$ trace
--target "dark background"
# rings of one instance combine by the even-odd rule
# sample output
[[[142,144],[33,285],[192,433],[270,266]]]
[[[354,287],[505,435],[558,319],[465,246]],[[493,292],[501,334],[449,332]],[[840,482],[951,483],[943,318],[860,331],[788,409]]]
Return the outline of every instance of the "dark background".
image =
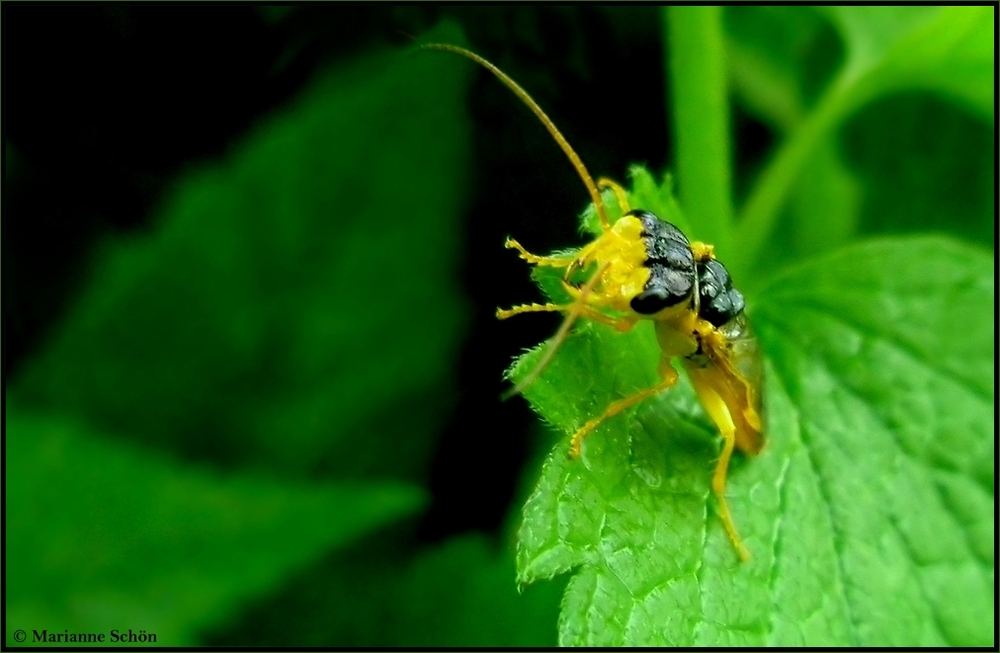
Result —
[[[5,336],[4,375],[15,375],[77,292],[88,249],[101,233],[147,230],[159,195],[186,164],[218,156],[258,120],[297,94],[322,67],[384,45],[407,47],[410,38],[449,16],[465,27],[473,50],[491,59],[526,88],[553,118],[595,175],[620,176],[631,162],[644,162],[657,171],[665,168],[670,154],[663,93],[593,93],[637,80],[661,87],[664,74],[658,14],[654,8],[624,8],[616,13],[598,7],[474,8],[305,5],[297,7],[201,6],[56,6],[4,5],[4,84],[5,174],[3,251]],[[474,121],[475,180],[466,229],[462,284],[474,307],[458,370],[459,405],[442,437],[432,467],[433,504],[420,532],[430,541],[471,528],[494,530],[505,516],[526,451],[525,433],[533,418],[522,400],[496,405],[500,374],[515,354],[552,334],[558,321],[550,315],[497,323],[494,308],[534,300],[538,296],[520,259],[497,246],[508,233],[538,252],[568,246],[565,233],[588,196],[555,143],[527,110],[487,72],[478,70],[468,101]],[[771,138],[764,126],[738,112],[739,150],[753,159]],[[468,436],[485,409],[496,415],[495,430],[505,434],[502,444]],[[462,461],[490,459],[491,464],[475,469],[475,480]],[[471,486],[478,511],[466,510]]]

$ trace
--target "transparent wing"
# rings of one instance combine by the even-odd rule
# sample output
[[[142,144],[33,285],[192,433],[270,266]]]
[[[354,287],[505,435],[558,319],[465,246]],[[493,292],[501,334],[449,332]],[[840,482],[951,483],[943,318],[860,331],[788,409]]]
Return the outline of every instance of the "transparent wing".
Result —
[[[735,436],[737,448],[751,454],[757,454],[764,445],[761,401],[762,369],[758,345],[746,318],[742,313],[703,339],[704,356],[697,360],[684,360],[684,364],[695,383],[696,391],[700,383],[708,386],[721,397],[729,412],[736,430]]]

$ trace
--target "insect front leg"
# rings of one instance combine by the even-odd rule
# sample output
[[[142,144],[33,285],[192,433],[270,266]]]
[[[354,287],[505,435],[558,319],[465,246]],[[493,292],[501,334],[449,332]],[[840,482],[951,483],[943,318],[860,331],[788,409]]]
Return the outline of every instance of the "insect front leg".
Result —
[[[497,309],[496,315],[498,319],[504,320],[519,314],[537,312],[564,312],[569,309],[572,305],[562,305],[551,303],[545,304],[527,304],[515,306],[510,309]]]
[[[568,267],[576,260],[576,256],[549,257],[534,255],[529,252],[515,240],[508,237],[505,243],[505,247],[509,249],[516,249],[519,253],[520,258],[534,265],[552,267]]]
[[[566,313],[576,308],[578,316],[612,326],[620,332],[626,332],[635,326],[637,320],[630,318],[617,318],[606,315],[594,308],[586,305],[545,303],[547,304],[528,304],[516,306],[509,309],[498,309],[496,313],[497,318],[503,320],[518,314],[540,312],[557,312]]]
[[[573,458],[580,456],[582,439],[605,420],[632,406],[673,386],[678,381],[678,375],[670,363],[670,358],[662,357],[660,362],[659,371],[662,380],[657,385],[611,403],[602,414],[590,420],[574,433],[571,440],[569,454]]]
[[[622,214],[627,214],[630,210],[627,194],[621,185],[611,179],[602,177],[597,180],[597,185],[599,189],[603,189],[608,188],[612,190],[615,195]]]

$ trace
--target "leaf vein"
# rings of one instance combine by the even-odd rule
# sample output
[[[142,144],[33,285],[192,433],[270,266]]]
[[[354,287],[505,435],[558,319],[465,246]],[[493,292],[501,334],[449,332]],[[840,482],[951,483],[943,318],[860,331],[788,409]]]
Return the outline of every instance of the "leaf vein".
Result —
[[[801,425],[800,431],[810,468],[815,476],[833,536],[837,563],[837,574],[844,606],[852,634],[853,646],[861,646],[859,622],[854,612],[852,604],[847,595],[848,585],[846,581],[849,575],[844,567],[843,554],[843,548],[846,540],[838,525],[832,509],[832,495],[828,487],[828,482],[821,470],[822,466],[817,461],[810,445],[813,439],[809,428],[805,428],[807,422],[810,428],[815,425],[807,418]]]
[[[805,452],[810,471],[814,477],[823,502],[830,529],[832,533],[835,552],[837,582],[843,610],[847,618],[852,640],[852,646],[860,646],[859,623],[847,595],[847,575],[840,552],[843,536],[838,528],[837,523],[832,511],[831,494],[811,446],[811,438],[808,434],[807,420],[803,420],[799,412],[799,438]],[[789,383],[782,383],[784,392],[790,397],[795,396],[789,390]],[[779,384],[783,380],[778,378]],[[797,406],[802,403],[796,401]]]
[[[779,564],[781,545],[780,539],[783,533],[782,528],[787,500],[787,489],[786,480],[791,461],[791,456],[785,458],[778,479],[778,505],[772,538],[772,562],[768,580],[768,594],[773,598],[775,594],[775,587],[779,571]],[[777,612],[772,610],[765,639],[769,638],[774,629],[774,622]]]

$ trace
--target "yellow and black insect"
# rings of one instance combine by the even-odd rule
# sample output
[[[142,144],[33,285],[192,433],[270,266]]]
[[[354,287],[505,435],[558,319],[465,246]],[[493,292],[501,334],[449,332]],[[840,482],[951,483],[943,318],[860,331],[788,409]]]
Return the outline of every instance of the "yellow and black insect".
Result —
[[[606,419],[674,385],[679,380],[671,360],[679,358],[705,410],[723,437],[723,448],[712,477],[712,489],[717,498],[724,528],[742,560],[750,557],[735,528],[725,500],[725,484],[729,461],[734,448],[756,455],[764,445],[760,398],[761,376],[758,348],[745,316],[743,295],[734,288],[726,267],[714,257],[712,245],[691,241],[675,226],[642,209],[630,209],[625,189],[609,179],[592,180],[585,166],[551,120],[520,86],[489,62],[473,52],[448,44],[429,44],[422,47],[453,52],[473,60],[491,71],[534,112],[569,158],[588,190],[604,233],[572,255],[538,256],[530,253],[511,238],[505,243],[531,265],[564,268],[563,286],[573,300],[567,304],[528,304],[496,312],[500,319],[531,312],[558,312],[566,316],[539,363],[509,394],[521,392],[540,374],[565,339],[577,317],[595,320],[625,332],[642,320],[652,320],[661,353],[658,370],[661,381],[652,387],[616,401],[576,430],[570,441],[570,456],[579,456],[583,438]],[[602,188],[612,190],[624,215],[611,224],[600,196]],[[581,272],[590,274],[583,283],[570,282]]]

